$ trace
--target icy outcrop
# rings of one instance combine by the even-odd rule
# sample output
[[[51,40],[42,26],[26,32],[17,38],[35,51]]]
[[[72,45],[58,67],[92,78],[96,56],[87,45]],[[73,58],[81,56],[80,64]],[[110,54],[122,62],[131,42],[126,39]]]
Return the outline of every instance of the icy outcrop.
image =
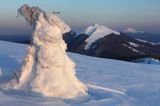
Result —
[[[32,91],[40,93],[46,96],[50,96],[66,98],[72,98],[78,96],[87,95],[86,91],[87,89],[85,85],[77,79],[75,71],[75,68],[76,64],[67,56],[66,49],[66,45],[62,37],[62,34],[70,31],[70,27],[64,23],[64,21],[54,14],[48,13],[46,13],[37,7],[30,7],[26,5],[23,5],[18,11],[21,15],[25,17],[26,21],[35,29],[33,33],[33,43],[28,49],[28,53],[24,60],[24,63],[21,72],[19,79],[15,79],[8,83],[6,87],[10,88],[28,90],[32,90]]]

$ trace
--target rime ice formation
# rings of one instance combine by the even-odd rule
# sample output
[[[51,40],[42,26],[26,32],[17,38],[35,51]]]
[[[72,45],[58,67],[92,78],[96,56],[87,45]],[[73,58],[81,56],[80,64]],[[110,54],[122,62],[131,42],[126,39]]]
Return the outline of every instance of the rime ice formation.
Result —
[[[33,43],[28,49],[28,53],[24,60],[24,63],[21,70],[21,74],[17,74],[14,76],[18,76],[18,80],[17,77],[13,80],[7,84],[7,87],[16,89],[31,90],[42,94],[46,96],[50,96],[66,98],[72,98],[78,96],[87,95],[86,91],[87,89],[85,85],[77,79],[75,71],[75,68],[76,64],[67,56],[66,49],[66,45],[62,37],[62,34],[67,32],[70,31],[70,27],[63,22],[59,17],[54,14],[48,13],[43,12],[42,10],[37,7],[30,7],[26,5],[23,5],[18,11],[21,15],[25,17],[26,21],[35,29],[33,33]]]

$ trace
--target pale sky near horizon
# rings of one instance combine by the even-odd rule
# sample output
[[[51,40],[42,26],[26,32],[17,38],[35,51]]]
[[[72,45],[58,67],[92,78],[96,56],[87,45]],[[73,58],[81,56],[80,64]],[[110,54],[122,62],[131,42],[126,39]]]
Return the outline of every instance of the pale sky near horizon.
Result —
[[[86,27],[95,23],[104,25],[115,30],[122,31],[129,27],[132,27],[138,30],[155,33],[160,33],[160,0],[5,0],[1,0],[0,3],[0,35],[3,34],[24,34],[29,33],[31,32],[29,28],[25,22],[23,18],[18,18],[16,17],[17,13],[17,9],[22,5],[24,4],[28,4],[32,6],[38,6],[48,12],[57,11],[61,12],[60,16],[75,30],[81,29],[85,29]]]

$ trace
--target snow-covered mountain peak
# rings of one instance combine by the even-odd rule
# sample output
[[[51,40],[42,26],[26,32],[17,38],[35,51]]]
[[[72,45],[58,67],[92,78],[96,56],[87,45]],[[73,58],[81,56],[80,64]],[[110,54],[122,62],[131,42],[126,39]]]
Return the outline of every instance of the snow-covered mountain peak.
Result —
[[[89,26],[85,31],[85,34],[90,36],[89,37],[88,40],[87,38],[85,42],[87,43],[85,47],[85,49],[89,49],[89,48],[92,44],[93,43],[99,39],[100,39],[108,35],[114,33],[112,34],[120,35],[120,32],[115,31],[102,25],[94,24],[93,26]]]
[[[90,26],[85,30],[85,34],[89,35],[89,36],[94,34],[95,35],[96,34],[98,36],[103,36],[100,34],[104,34],[107,35],[113,33],[119,35],[120,35],[120,33],[111,29],[106,27],[106,26],[95,24],[91,26]]]
[[[127,29],[123,31],[126,33],[145,33],[142,31],[140,31],[133,28],[127,28]]]

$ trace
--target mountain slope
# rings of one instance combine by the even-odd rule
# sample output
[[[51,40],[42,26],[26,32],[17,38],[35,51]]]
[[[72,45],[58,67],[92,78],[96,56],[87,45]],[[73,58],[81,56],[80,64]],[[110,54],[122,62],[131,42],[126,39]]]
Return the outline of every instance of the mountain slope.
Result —
[[[93,43],[97,41],[97,40],[102,38],[108,35],[114,33],[112,34],[120,35],[120,33],[116,31],[113,30],[101,25],[96,24],[92,26],[89,26],[86,30],[84,34],[85,34],[90,36],[84,41],[88,44],[85,45],[85,48],[86,50],[90,48],[90,45],[91,47]]]
[[[158,45],[154,45],[151,43],[147,42],[143,42],[126,35],[126,34],[115,31],[110,29],[110,31],[106,30],[102,30],[104,29],[108,29],[109,28],[104,28],[104,25],[102,29],[97,25],[96,28],[97,30],[96,30],[90,30],[94,28],[93,26],[88,27],[85,34],[89,34],[87,39],[82,43],[80,47],[75,50],[78,53],[80,53],[98,57],[108,58],[115,59],[125,60],[129,61],[133,60],[137,58],[146,57],[151,57],[160,59],[160,46]],[[95,42],[90,42],[88,47],[88,42],[85,42],[91,38],[97,38],[93,41]],[[104,33],[97,33],[97,31],[98,29],[98,32],[102,32]],[[103,36],[105,35],[103,34],[109,34],[107,35]],[[134,31],[133,29],[132,33]]]
[[[94,55],[98,57],[111,58],[116,59],[125,60],[129,61],[135,58],[141,57],[145,57],[149,56],[157,58],[159,58],[160,52],[159,47],[155,47],[155,46],[148,43],[144,43],[136,40],[123,34],[119,35],[121,36],[114,35],[116,34],[112,34],[107,36],[102,39],[101,39],[94,44],[92,46],[91,51],[94,51]]]
[[[149,42],[153,44],[160,44],[160,35],[158,35],[146,32],[141,31],[137,31],[137,30],[133,28],[129,28],[125,30],[124,33],[129,36],[133,38],[137,39],[144,42]]]

